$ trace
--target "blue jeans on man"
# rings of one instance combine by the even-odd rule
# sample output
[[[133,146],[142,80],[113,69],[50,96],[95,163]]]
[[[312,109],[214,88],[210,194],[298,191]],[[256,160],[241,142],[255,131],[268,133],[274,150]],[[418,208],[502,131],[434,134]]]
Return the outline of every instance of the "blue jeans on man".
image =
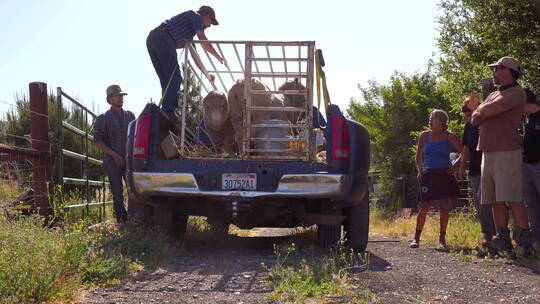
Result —
[[[113,198],[113,204],[115,216],[118,223],[122,223],[127,221],[127,212],[124,204],[123,187],[123,181],[125,174],[125,168],[120,168],[114,165],[114,161],[112,164],[105,167],[109,180],[110,188],[112,192]]]
[[[162,91],[162,95],[163,99],[162,104],[162,108],[164,112],[174,112],[178,105],[180,85],[182,78],[178,63],[176,48],[176,43],[163,26],[160,26],[150,32],[147,38],[146,43],[147,47],[152,63],[159,78]]]
[[[472,190],[473,198],[476,210],[476,216],[480,223],[482,232],[486,239],[490,239],[495,233],[494,221],[493,218],[491,205],[487,204],[481,204],[481,174],[476,174],[478,175],[469,176],[469,182]]]

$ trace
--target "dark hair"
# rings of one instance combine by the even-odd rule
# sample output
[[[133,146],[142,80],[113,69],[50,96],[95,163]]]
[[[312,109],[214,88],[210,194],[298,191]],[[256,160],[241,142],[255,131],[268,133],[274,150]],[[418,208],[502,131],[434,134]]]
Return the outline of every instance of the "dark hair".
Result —
[[[520,75],[521,75],[519,71],[516,71],[512,69],[509,69],[514,79],[514,81],[517,81],[519,79]]]

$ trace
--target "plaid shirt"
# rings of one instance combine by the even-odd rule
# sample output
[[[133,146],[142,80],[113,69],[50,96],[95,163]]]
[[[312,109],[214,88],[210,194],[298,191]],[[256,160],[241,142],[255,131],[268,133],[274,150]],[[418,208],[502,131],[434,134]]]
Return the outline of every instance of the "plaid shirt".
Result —
[[[192,41],[197,31],[204,31],[202,17],[198,14],[191,10],[179,14],[167,20],[163,23],[169,33],[175,41],[178,47],[180,48],[184,46],[185,42]]]
[[[121,113],[111,108],[106,112],[98,116],[95,122],[93,129],[94,142],[101,141],[105,143],[110,148],[124,158],[126,154],[127,131],[128,124],[136,118],[132,112],[123,110]],[[104,166],[107,161],[111,161],[112,157],[105,153],[104,160]]]

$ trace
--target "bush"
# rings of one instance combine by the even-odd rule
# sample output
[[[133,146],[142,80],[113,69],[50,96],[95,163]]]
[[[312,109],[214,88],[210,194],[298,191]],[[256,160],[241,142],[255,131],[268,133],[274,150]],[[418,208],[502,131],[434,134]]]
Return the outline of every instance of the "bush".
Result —
[[[87,255],[88,251],[85,240],[82,234],[78,232],[64,234],[58,230],[45,228],[42,219],[38,217],[30,217],[11,222],[1,219],[0,225],[0,301],[6,303],[36,303],[63,298],[69,298],[73,297],[73,291],[80,281],[79,270]]]

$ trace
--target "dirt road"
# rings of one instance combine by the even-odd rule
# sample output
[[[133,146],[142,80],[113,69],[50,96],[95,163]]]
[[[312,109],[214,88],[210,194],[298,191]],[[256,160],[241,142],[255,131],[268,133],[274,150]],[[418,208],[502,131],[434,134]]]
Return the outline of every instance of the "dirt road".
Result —
[[[437,252],[430,248],[409,249],[406,243],[373,235],[367,248],[371,252],[369,270],[352,274],[353,280],[366,283],[368,288],[376,295],[376,302],[381,303],[540,303],[540,268],[533,263],[521,264],[504,259],[486,260],[465,257],[454,254]],[[244,238],[232,237],[224,242],[227,246],[208,246],[204,248],[189,248],[180,252],[154,272],[134,279],[117,287],[90,289],[82,296],[81,303],[271,303],[268,296],[271,291],[265,280],[266,273],[260,262],[271,265],[275,261],[272,251],[272,243],[289,241],[289,237],[275,237],[276,231],[269,232],[261,230],[258,237]]]

